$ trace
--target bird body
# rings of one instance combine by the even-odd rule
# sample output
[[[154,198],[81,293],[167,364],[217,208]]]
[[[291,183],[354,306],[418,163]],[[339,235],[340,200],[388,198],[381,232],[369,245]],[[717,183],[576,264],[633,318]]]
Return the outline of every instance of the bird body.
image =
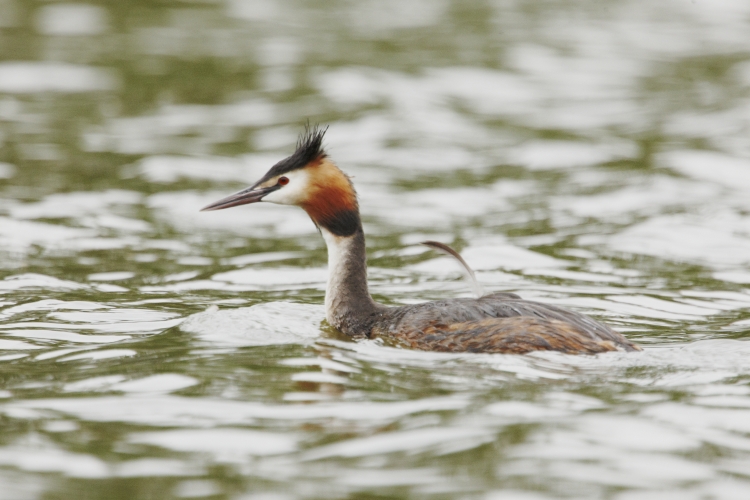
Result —
[[[385,306],[373,300],[368,290],[365,242],[355,190],[349,178],[329,159],[322,146],[324,131],[313,128],[301,137],[294,154],[273,166],[264,177],[253,186],[207,206],[202,210],[216,210],[262,201],[299,206],[305,210],[319,229],[327,245],[329,273],[325,299],[327,322],[350,337],[383,338],[413,349],[448,352],[523,353],[540,350],[593,354],[608,351],[636,351],[640,348],[615,331],[585,315],[547,304],[524,300],[512,293],[494,293],[474,299],[463,298],[392,307]]]

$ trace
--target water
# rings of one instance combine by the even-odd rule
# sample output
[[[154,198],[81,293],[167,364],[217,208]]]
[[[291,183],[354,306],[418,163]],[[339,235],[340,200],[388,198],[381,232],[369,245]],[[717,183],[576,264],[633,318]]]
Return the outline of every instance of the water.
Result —
[[[255,500],[358,498],[483,499],[746,499],[750,491],[750,97],[750,4],[743,0],[645,1],[244,1],[76,3],[1,0],[0,22],[0,500],[197,498]],[[523,356],[422,353],[343,338],[324,323],[325,247],[308,218],[297,208],[264,205],[200,214],[197,209],[256,180],[290,150],[305,121],[330,124],[326,143],[333,159],[355,178],[368,237],[372,291],[383,303],[403,304],[472,294],[456,264],[417,243],[430,238],[459,248],[487,291],[507,291],[586,312],[614,326],[646,349],[643,353],[615,353],[591,357],[541,353]]]

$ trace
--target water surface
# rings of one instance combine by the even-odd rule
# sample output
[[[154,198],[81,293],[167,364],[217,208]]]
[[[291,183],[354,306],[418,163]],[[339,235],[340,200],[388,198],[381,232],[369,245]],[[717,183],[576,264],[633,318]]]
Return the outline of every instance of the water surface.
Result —
[[[1,0],[0,13],[0,500],[197,498],[255,500],[359,498],[493,499],[746,499],[750,486],[750,14],[746,1],[361,1],[48,2]],[[472,295],[455,263],[416,243],[427,238],[459,248],[487,291],[508,291],[585,312],[610,324],[644,347],[644,352],[581,356],[541,353],[525,356],[422,353],[343,338],[324,322],[326,247],[302,210],[266,204],[200,214],[198,208],[252,182],[292,150],[297,135],[306,122],[329,124],[327,150],[358,186],[367,237],[371,288],[377,299],[393,305]]]

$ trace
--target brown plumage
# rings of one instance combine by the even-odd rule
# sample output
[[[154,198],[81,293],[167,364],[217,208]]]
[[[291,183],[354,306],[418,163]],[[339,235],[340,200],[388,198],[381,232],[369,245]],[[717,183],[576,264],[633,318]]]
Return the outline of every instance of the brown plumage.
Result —
[[[435,324],[420,330],[403,331],[397,337],[413,348],[423,350],[449,352],[498,353],[508,353],[521,354],[536,350],[552,350],[567,353],[597,353],[617,350],[617,345],[611,341],[589,339],[586,334],[567,323],[558,320],[523,316],[501,319],[491,318],[448,325]]]
[[[356,226],[356,222],[352,218],[358,219],[358,204],[354,188],[349,178],[344,175],[328,158],[321,157],[313,161],[306,169],[310,180],[306,190],[306,197],[298,202],[299,206],[305,210],[316,225],[333,227],[343,214],[350,214],[347,218],[350,222],[349,226]]]
[[[456,299],[431,302],[382,310],[373,321],[370,336],[396,339],[402,344],[416,349],[447,352],[466,352],[523,353],[539,350],[551,350],[569,353],[580,353],[593,354],[608,351],[635,351],[641,349],[607,326],[579,313],[550,305],[521,299],[518,295],[509,293],[495,293],[476,299]]]
[[[453,299],[390,308],[373,301],[367,286],[365,241],[355,191],[350,179],[330,161],[322,147],[323,130],[311,129],[301,138],[294,154],[278,163],[255,185],[208,206],[203,210],[216,210],[262,201],[299,206],[306,210],[326,241],[329,257],[329,276],[326,294],[326,315],[329,323],[351,337],[385,338],[407,347],[428,351],[502,353],[524,354],[532,351],[549,350],[575,354],[594,354],[609,351],[637,351],[641,349],[617,332],[585,315],[547,304],[524,300],[512,293],[495,293],[475,299]]]

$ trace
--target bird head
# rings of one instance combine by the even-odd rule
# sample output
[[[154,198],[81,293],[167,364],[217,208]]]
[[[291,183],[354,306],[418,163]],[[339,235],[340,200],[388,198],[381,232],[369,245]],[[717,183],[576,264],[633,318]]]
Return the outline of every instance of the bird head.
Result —
[[[319,228],[325,229],[337,236],[351,236],[361,227],[356,193],[350,179],[329,159],[322,145],[323,138],[327,129],[313,127],[306,129],[299,139],[294,153],[276,164],[254,185],[208,205],[201,211],[213,211],[252,203],[263,202],[298,206],[304,209]]]

